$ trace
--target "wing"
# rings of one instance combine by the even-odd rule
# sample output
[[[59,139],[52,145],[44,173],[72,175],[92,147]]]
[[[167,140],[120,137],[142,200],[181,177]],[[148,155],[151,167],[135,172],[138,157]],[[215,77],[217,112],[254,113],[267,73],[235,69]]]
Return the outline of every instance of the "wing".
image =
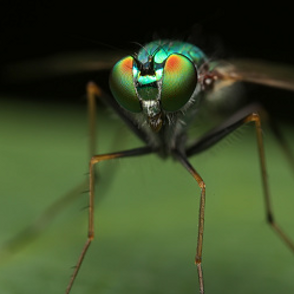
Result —
[[[126,54],[121,53],[117,53],[107,51],[103,52],[91,52],[75,53],[62,53],[46,57],[25,61],[15,63],[7,65],[3,70],[3,77],[6,82],[27,82],[60,76],[71,75],[79,73],[95,71],[95,72],[103,70],[110,70],[115,63]]]
[[[216,79],[219,79],[227,84],[233,83],[238,81],[258,84],[287,90],[294,91],[294,67],[289,66],[272,62],[267,62],[259,60],[247,59],[241,59],[239,60],[234,60],[227,62],[222,61],[216,64],[213,70],[216,76]]]

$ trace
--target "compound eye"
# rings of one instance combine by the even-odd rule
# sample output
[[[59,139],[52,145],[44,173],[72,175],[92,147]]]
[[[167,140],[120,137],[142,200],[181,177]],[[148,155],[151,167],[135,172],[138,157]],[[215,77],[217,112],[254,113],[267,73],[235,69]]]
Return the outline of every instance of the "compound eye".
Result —
[[[122,59],[115,64],[111,72],[109,82],[111,91],[114,97],[118,103],[120,105],[127,110],[131,111],[136,113],[141,112],[141,107],[135,88],[133,77],[133,67],[134,57],[129,56]]]
[[[164,67],[162,84],[161,101],[162,108],[167,111],[175,112],[179,110],[188,102],[192,95],[196,87],[197,83],[197,71],[193,63],[189,59],[182,55],[176,54],[171,54],[166,60]]]

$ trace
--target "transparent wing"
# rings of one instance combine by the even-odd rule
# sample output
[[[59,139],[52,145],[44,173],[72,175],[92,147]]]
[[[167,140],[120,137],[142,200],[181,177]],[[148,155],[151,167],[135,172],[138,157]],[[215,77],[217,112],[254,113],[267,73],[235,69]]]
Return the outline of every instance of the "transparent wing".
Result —
[[[110,70],[114,64],[126,54],[122,52],[96,51],[88,51],[90,52],[66,53],[62,53],[51,56],[9,64],[4,68],[2,68],[2,78],[7,82],[26,82],[35,81],[48,78],[60,76],[71,75],[86,72],[106,70]],[[213,62],[213,71],[218,79],[223,82],[221,86],[225,86],[238,81],[252,83],[294,91],[294,67],[284,64],[252,59],[237,59],[227,61]]]
[[[115,63],[117,61],[125,55],[121,52],[98,52],[88,51],[90,52],[66,53],[62,53],[46,57],[9,64],[3,69],[4,73],[3,76],[7,82],[27,82],[60,76],[70,75],[78,73],[105,70],[110,70]]]
[[[294,68],[288,65],[258,60],[248,59],[243,59],[237,60],[237,59],[226,62],[222,61],[216,64],[213,70],[216,75],[216,78],[228,83],[229,84],[237,81],[241,81],[245,82],[252,83],[294,91]]]

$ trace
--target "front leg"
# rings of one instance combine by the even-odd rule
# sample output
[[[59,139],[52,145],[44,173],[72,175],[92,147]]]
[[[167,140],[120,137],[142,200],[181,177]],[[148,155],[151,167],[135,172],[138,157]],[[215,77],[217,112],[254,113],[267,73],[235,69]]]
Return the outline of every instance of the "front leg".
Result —
[[[87,239],[84,245],[80,254],[76,265],[65,293],[67,294],[71,292],[70,291],[81,267],[84,258],[87,252],[90,245],[94,238],[94,188],[95,184],[94,167],[98,162],[114,159],[127,157],[145,155],[154,152],[151,147],[147,146],[148,147],[143,147],[129,150],[120,152],[106,154],[100,155],[95,155],[91,158],[90,163],[90,179],[89,202],[89,213],[88,234]]]

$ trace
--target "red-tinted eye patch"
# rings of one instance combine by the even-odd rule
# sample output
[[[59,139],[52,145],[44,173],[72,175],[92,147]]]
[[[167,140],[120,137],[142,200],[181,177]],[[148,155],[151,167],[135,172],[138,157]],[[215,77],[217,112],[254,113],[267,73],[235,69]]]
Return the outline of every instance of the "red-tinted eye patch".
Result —
[[[133,80],[133,64],[134,60],[133,57],[129,56],[124,58],[115,64],[110,75],[110,80],[109,80],[111,92],[118,103],[124,108],[132,112],[140,112],[141,108],[140,103],[138,99]]]
[[[197,73],[196,69],[194,65],[189,59],[182,55],[172,54],[166,60],[164,68],[162,85],[161,102],[163,109],[167,111],[178,111],[188,102],[192,95],[196,87],[197,83]]]
[[[177,74],[177,72],[180,73],[183,69],[185,65],[185,61],[184,63],[183,60],[182,56],[173,54],[174,55],[169,56],[165,64],[165,70],[171,73]]]

